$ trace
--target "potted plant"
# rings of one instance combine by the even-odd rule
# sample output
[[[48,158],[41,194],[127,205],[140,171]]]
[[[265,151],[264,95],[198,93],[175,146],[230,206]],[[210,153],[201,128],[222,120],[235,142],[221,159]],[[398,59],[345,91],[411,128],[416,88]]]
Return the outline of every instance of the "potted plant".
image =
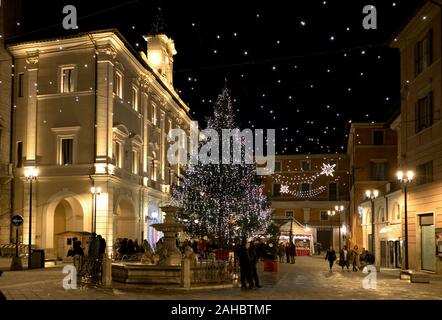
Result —
[[[269,272],[276,272],[279,270],[278,247],[278,241],[280,232],[278,226],[274,224],[271,224],[267,231],[268,236],[268,240],[265,248],[264,265],[264,271]]]

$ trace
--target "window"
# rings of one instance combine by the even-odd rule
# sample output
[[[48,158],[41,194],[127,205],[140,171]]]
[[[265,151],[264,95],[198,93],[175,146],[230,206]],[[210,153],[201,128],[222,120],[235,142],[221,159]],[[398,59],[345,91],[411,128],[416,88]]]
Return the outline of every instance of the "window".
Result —
[[[21,142],[17,142],[17,168],[21,168],[23,165],[23,142],[19,141]]]
[[[327,221],[329,220],[329,216],[327,211],[320,211],[320,220],[323,221]]]
[[[292,211],[286,211],[285,214],[286,218],[293,218],[294,216],[294,212]]]
[[[415,74],[416,76],[426,69],[431,65],[433,61],[433,33],[431,29],[420,42],[419,40],[415,46]]]
[[[65,67],[61,68],[61,93],[67,93],[74,92],[74,67]]]
[[[387,180],[387,162],[379,162],[371,161],[370,164],[370,180],[375,181],[383,181]]]
[[[120,168],[122,167],[121,158],[121,143],[116,141],[114,141],[113,144],[113,162],[115,165],[116,166]]]
[[[138,89],[136,87],[132,87],[132,108],[137,111],[138,111]]]
[[[383,145],[384,143],[384,131],[382,130],[377,130],[373,131],[373,144],[376,145]]]
[[[281,184],[273,184],[273,196],[281,196],[280,188],[281,190]]]
[[[152,109],[151,120],[152,124],[156,126],[157,124],[157,112],[156,105],[154,104],[152,104]]]
[[[280,161],[276,161],[275,164],[275,172],[280,172],[281,170],[281,163]]]
[[[417,166],[416,171],[416,183],[419,185],[428,183],[433,182],[433,162],[431,161]]]
[[[132,150],[132,173],[134,174],[138,174],[139,160],[139,158],[138,151],[134,150]]]
[[[337,191],[337,184],[336,182],[333,182],[329,183],[329,201],[337,201],[338,196]]]
[[[311,184],[307,183],[301,183],[301,191],[304,192],[309,192],[311,187]]]
[[[301,161],[301,170],[304,171],[309,171],[311,170],[310,165],[310,161],[306,160],[302,160],[304,161]]]
[[[24,74],[22,73],[21,72],[18,76],[18,97],[23,97],[23,91],[24,81],[23,83],[24,79]]]
[[[65,139],[61,139],[61,165],[66,165],[73,164],[73,139],[71,138],[67,138]]]
[[[118,97],[122,99],[123,97],[123,75],[118,71],[116,72],[115,81],[115,93]]]
[[[433,122],[433,105],[432,92],[428,93],[425,97],[418,100],[416,104],[415,117],[416,129],[416,133],[417,133],[428,127],[432,126]]]

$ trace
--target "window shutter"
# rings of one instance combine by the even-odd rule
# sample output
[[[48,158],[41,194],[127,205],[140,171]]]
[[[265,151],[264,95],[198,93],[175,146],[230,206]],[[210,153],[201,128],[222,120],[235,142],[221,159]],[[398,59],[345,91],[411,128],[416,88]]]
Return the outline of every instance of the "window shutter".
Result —
[[[433,60],[433,30],[430,30],[427,35],[427,46],[426,51],[427,55],[426,60],[427,58],[427,66],[429,66],[432,64]]]

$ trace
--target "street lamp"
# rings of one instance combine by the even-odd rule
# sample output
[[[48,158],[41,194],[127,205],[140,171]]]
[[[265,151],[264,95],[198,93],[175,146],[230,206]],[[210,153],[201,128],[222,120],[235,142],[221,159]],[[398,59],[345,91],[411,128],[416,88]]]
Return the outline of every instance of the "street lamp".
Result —
[[[375,204],[374,200],[379,196],[379,191],[377,190],[366,190],[365,195],[367,200],[370,200],[371,204],[371,209],[372,231],[372,239],[371,243],[373,256],[376,257],[375,251]]]
[[[29,202],[29,230],[28,251],[28,269],[32,268],[32,263],[31,257],[32,249],[32,182],[37,179],[38,173],[38,169],[34,168],[35,167],[30,167],[25,170],[24,174],[26,179],[30,184],[30,192],[29,190],[30,195]]]
[[[92,218],[92,232],[95,232],[96,234],[96,222],[97,204],[97,196],[100,195],[101,191],[101,188],[99,187],[91,187],[91,192],[93,196],[94,208],[94,210]]]
[[[337,211],[339,215],[339,251],[341,248],[341,236],[342,238],[341,233],[341,214],[344,210],[344,206],[342,205],[336,205],[335,207],[335,211]]]
[[[408,222],[407,201],[407,186],[412,183],[414,176],[414,172],[410,170],[407,173],[405,177],[403,170],[399,170],[397,173],[397,178],[400,183],[403,187],[404,193],[404,209],[405,231],[405,270],[409,270],[408,248]]]
[[[330,216],[330,245],[331,246],[333,247],[333,231],[332,222],[332,218],[336,213],[336,211],[332,210],[334,211],[328,210],[327,214],[329,215],[327,216]]]

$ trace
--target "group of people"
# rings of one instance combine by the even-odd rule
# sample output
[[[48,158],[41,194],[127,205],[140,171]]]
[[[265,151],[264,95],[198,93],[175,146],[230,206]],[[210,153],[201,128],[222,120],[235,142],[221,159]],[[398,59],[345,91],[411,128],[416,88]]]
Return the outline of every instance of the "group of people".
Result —
[[[106,242],[104,238],[100,235],[98,235],[94,232],[88,242],[88,256],[92,258],[99,258],[103,257],[106,251]],[[84,250],[82,246],[82,242],[78,240],[75,236],[72,240],[72,247],[68,251],[67,257],[79,256],[84,257]]]
[[[118,256],[121,258],[125,257],[123,256],[129,257],[138,253],[143,253],[144,251],[143,246],[140,246],[137,239],[134,240],[126,238],[122,238],[119,242],[117,249]]]
[[[293,264],[295,263],[296,251],[296,247],[294,243],[292,242],[284,244],[282,241],[279,245],[278,250],[279,259],[281,263],[284,263],[284,256],[286,258],[285,263],[289,263]]]
[[[350,264],[352,267],[352,271],[355,272],[361,269],[365,265],[374,263],[374,256],[368,252],[364,247],[360,253],[357,245],[354,246],[353,249],[348,249],[346,245],[339,252],[339,265],[343,271],[345,267],[350,273]],[[325,260],[328,260],[330,272],[332,272],[332,268],[334,263],[337,259],[337,257],[333,247],[330,246],[326,253]]]
[[[186,246],[187,246],[191,247],[194,253],[199,255],[199,257],[206,258],[207,258],[210,253],[214,250],[218,248],[218,246],[210,241],[206,241],[205,239],[201,238],[201,239],[192,241],[188,239],[187,239],[180,244],[177,245],[182,253],[184,254],[184,253]]]

